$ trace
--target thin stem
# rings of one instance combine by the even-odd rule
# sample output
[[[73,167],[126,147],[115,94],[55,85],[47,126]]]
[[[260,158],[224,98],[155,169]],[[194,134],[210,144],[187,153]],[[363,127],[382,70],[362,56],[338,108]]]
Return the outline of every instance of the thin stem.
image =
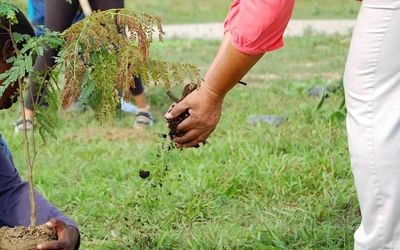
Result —
[[[174,101],[177,103],[181,100],[179,99],[173,95],[171,91],[169,90],[166,91],[166,92],[169,97]]]
[[[33,163],[34,159],[31,160],[30,152],[29,147],[28,132],[26,128],[26,123],[25,108],[23,94],[23,88],[22,79],[20,78],[18,79],[19,87],[19,93],[22,113],[23,127],[26,129],[23,129],[24,142],[26,165],[27,163],[28,173],[29,193],[31,209],[31,213],[30,217],[32,226],[36,226],[37,225],[36,204],[36,199],[34,191],[33,170]],[[33,155],[36,155],[35,149],[34,151]],[[35,148],[35,146],[33,143],[33,148]]]
[[[18,78],[19,90],[18,89],[20,99],[22,114],[22,119],[24,128],[23,132],[24,140],[25,158],[27,165],[28,171],[28,175],[29,193],[31,209],[31,213],[30,217],[32,226],[37,226],[36,203],[36,199],[34,190],[33,173],[33,161],[30,156],[28,136],[26,128],[26,118],[24,110],[25,110],[23,92],[22,76]],[[9,28],[6,28],[12,42],[16,54],[17,56],[20,52],[17,46],[13,37],[11,29],[11,23],[9,23]],[[33,146],[34,148],[34,143]]]

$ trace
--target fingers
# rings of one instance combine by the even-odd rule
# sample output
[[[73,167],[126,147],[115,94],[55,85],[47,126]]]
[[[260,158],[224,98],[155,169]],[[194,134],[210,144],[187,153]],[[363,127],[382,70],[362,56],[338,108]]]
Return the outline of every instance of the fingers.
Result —
[[[204,143],[211,133],[212,131],[203,132],[203,133],[198,130],[196,130],[195,129],[187,132],[184,136],[175,138],[174,140],[176,143],[176,147],[179,148],[184,148],[195,147],[199,145],[200,143]]]
[[[72,226],[68,226],[64,221],[56,219],[52,218],[54,219],[49,220],[45,225],[49,228],[54,228],[55,231],[58,239],[55,241],[46,243],[42,243],[38,245],[37,244],[37,249],[46,250],[74,250],[79,241],[79,234],[78,229]]]
[[[63,231],[66,230],[66,226],[65,222],[54,218],[52,218],[45,224],[47,228],[54,228],[54,231],[55,229],[57,235]]]
[[[191,115],[191,110],[188,110],[189,115],[177,125],[176,130],[179,131],[188,131],[192,129],[196,128],[196,125],[193,123],[197,121],[194,119],[192,113]]]
[[[66,247],[66,245],[61,243],[58,241],[53,241],[51,242],[38,244],[37,249],[46,250],[51,250],[62,249]],[[62,229],[65,224],[64,222],[53,218],[51,219],[44,225],[48,228],[54,228],[56,232],[57,236],[59,236],[59,232],[64,229]]]
[[[58,220],[54,218],[50,219],[45,225],[47,228],[54,228],[59,225],[60,222],[64,223],[63,222]]]
[[[170,113],[176,104],[177,103],[174,103],[171,105],[170,106],[168,109],[167,113],[166,112],[164,116],[166,119],[170,119],[171,118],[166,118],[167,114],[168,114]]]
[[[63,245],[57,241],[51,241],[53,242],[46,243],[42,243],[37,246],[37,249],[44,250],[58,250],[65,249],[66,245]]]
[[[183,103],[185,102],[181,102],[179,103],[175,103],[172,105],[171,106],[169,110],[165,115],[165,118],[168,119],[172,119],[177,117],[182,113],[186,111],[189,107],[188,106]]]
[[[221,115],[222,105],[222,101],[211,100],[205,95],[198,91],[195,91],[191,93],[178,103],[173,104],[165,115],[165,117],[168,121],[167,125],[173,133],[172,138],[178,148],[187,147],[195,147],[199,145],[199,143],[205,142],[208,137],[215,129]]]
[[[196,142],[196,139],[204,132],[200,130],[200,128],[196,126],[196,122],[192,115],[190,115],[180,123],[179,124],[176,128],[176,132],[180,131],[184,133],[177,133],[177,134],[173,139],[175,143],[176,143],[178,148],[183,146],[182,144],[186,144],[185,146],[188,147],[197,145],[200,141]]]
[[[206,116],[200,114],[192,109],[188,109],[189,116],[181,122],[180,122],[176,128],[176,132],[177,130],[185,133],[181,136],[172,138],[176,144],[176,147],[180,148],[187,147],[193,147],[197,146],[201,143],[205,142],[209,136],[214,130],[219,119],[219,115],[212,115],[206,119],[203,118]]]

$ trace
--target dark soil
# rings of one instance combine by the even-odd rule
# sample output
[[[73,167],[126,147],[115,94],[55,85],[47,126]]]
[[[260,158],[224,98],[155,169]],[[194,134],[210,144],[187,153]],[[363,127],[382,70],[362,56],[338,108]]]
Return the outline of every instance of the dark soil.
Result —
[[[6,227],[0,227],[0,250],[36,250],[38,244],[53,241],[57,239],[55,232],[53,230],[49,229],[44,225],[37,226],[32,226],[26,227],[20,226],[12,228]]]
[[[179,116],[173,119],[167,119],[167,122],[169,130],[169,134],[168,134],[171,141],[173,141],[175,137],[179,137],[183,136],[186,132],[187,131],[179,131],[177,130],[177,126],[190,115],[188,111],[185,111]],[[196,84],[188,84],[184,87],[181,98],[179,98],[179,99],[174,96],[173,96],[171,92],[167,91],[168,96],[177,103],[178,103],[182,100],[188,95],[192,92],[197,89],[198,85]]]
[[[139,176],[143,179],[145,179],[149,177],[150,175],[150,171],[144,170],[140,170],[139,172]]]

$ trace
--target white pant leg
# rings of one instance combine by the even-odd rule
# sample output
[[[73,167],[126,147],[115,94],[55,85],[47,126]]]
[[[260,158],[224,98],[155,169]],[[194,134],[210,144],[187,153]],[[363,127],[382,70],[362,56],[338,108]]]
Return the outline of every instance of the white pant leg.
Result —
[[[347,129],[352,171],[354,176],[362,217],[361,225],[355,233],[355,249],[400,249],[400,0],[363,0],[352,38],[344,76],[344,80],[347,111]]]

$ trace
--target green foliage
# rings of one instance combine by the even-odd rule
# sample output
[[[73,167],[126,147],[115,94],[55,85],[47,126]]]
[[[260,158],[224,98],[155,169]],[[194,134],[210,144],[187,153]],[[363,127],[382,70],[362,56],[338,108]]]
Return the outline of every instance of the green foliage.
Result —
[[[60,127],[59,126],[59,120],[57,116],[53,114],[57,113],[60,105],[59,94],[59,90],[57,85],[48,84],[45,99],[48,105],[47,107],[37,107],[35,112],[35,116],[36,120],[40,121],[39,133],[45,143],[50,135],[53,139],[57,138],[56,128]]]
[[[7,1],[3,0],[0,3],[0,17],[2,17],[6,16],[7,18],[8,19],[12,21],[9,23],[13,23],[16,21],[15,16],[15,11],[19,11],[18,10],[15,6],[12,5],[11,1]]]
[[[59,139],[50,147],[43,146],[36,160],[37,189],[63,211],[77,221],[82,233],[82,248],[87,249],[353,249],[353,232],[361,221],[347,154],[347,143],[344,124],[323,119],[336,110],[343,97],[340,92],[325,100],[321,108],[314,110],[320,99],[307,96],[306,91],[316,83],[335,83],[341,76],[348,45],[341,42],[343,37],[309,36],[304,38],[286,38],[286,48],[266,55],[248,75],[246,87],[238,85],[227,95],[223,116],[207,146],[191,150],[172,150],[167,155],[154,153],[155,138],[167,129],[161,121],[148,130],[139,132],[126,128],[131,126],[132,119],[129,115],[99,127],[91,112],[84,114],[62,113]],[[167,50],[171,60],[178,62],[186,59],[205,69],[219,47],[219,43],[203,41],[171,41],[153,45],[152,58],[164,58]],[[246,121],[249,114],[268,114],[287,115],[290,119],[282,126],[274,127],[263,124],[251,127]],[[159,88],[149,87],[147,94],[157,119],[163,120],[163,111],[167,110],[166,95]],[[1,130],[6,138],[14,136],[8,125],[14,121],[17,110],[14,106],[10,112],[0,112]],[[24,159],[21,149],[22,138],[15,137],[9,143],[14,152],[16,166],[22,170]],[[88,100],[90,93],[95,93],[97,86],[82,87],[81,98]],[[150,179],[141,179],[137,173],[142,169],[151,171]],[[163,186],[154,187],[162,179]],[[170,170],[165,174],[165,164]]]
[[[286,38],[284,49],[266,54],[244,80],[248,86],[237,85],[226,97],[221,121],[206,146],[196,149],[172,150],[165,154],[154,148],[161,141],[160,134],[166,132],[163,115],[171,103],[160,87],[148,86],[146,94],[157,122],[144,132],[131,129],[133,117],[127,114],[100,127],[91,110],[83,114],[62,111],[58,140],[49,145],[41,146],[35,162],[36,187],[54,204],[78,223],[82,234],[82,249],[353,249],[353,234],[361,219],[349,163],[346,134],[344,122],[331,122],[327,117],[337,109],[343,97],[339,89],[327,98],[321,108],[314,112],[319,99],[306,94],[316,83],[334,87],[340,82],[348,48],[343,36],[317,36]],[[189,61],[205,71],[220,44],[213,41],[191,40],[169,40],[162,43],[153,43],[151,58],[162,59],[167,53],[171,62]],[[25,177],[23,153],[21,149],[22,138],[14,135],[9,126],[14,120],[17,106],[8,111],[0,113],[0,128],[5,138],[14,138],[8,142],[14,153],[16,165]],[[281,126],[271,126],[266,124],[250,125],[246,120],[251,114],[284,115],[290,118]],[[150,177],[146,179],[139,178],[139,170],[150,170]],[[314,42],[325,46],[309,53]],[[171,89],[179,95],[182,86],[176,86]],[[163,187],[152,188],[162,179]]]
[[[328,112],[324,111],[321,113],[328,119],[332,121],[343,121],[346,117],[347,111],[345,107],[345,99],[343,85],[343,78],[337,82],[336,86],[329,87],[328,90],[328,94],[336,94],[342,97],[340,104],[337,108],[337,109],[327,114],[327,113]],[[323,110],[323,105],[324,105],[326,98],[325,93],[322,92],[319,98],[319,101],[316,106],[313,112],[317,112]]]
[[[45,28],[45,34],[40,37],[31,37],[14,34],[14,41],[27,41],[22,50],[14,57],[8,60],[15,65],[10,70],[0,75],[0,80],[6,79],[0,90],[0,95],[11,84],[28,74],[35,73],[32,79],[39,83],[41,89],[50,85],[47,100],[52,108],[46,111],[40,109],[35,121],[44,140],[49,136],[56,137],[55,128],[59,102],[56,102],[59,89],[51,86],[56,86],[60,78],[52,76],[63,72],[65,79],[65,84],[62,89],[61,98],[61,107],[66,108],[76,102],[92,106],[95,111],[95,117],[101,123],[115,117],[119,114],[120,100],[117,91],[123,91],[125,101],[130,99],[130,88],[134,86],[134,77],[142,77],[144,85],[149,85],[152,81],[156,85],[162,82],[167,89],[177,83],[184,83],[187,79],[191,82],[200,82],[199,71],[192,65],[185,63],[173,63],[160,60],[153,60],[149,59],[151,44],[156,31],[153,27],[157,27],[158,39],[161,43],[163,34],[160,18],[147,13],[140,13],[132,10],[122,9],[112,9],[101,12],[95,12],[81,21],[73,25],[62,33],[51,31]],[[55,49],[60,51],[56,59],[56,65],[42,72],[33,72],[33,58],[41,56],[47,47]],[[2,1],[1,13],[8,16],[13,17],[14,7],[7,1]],[[50,76],[50,81],[45,79]],[[27,89],[28,85],[22,88]]]
[[[26,72],[31,71],[32,71],[33,67],[32,66],[32,57],[28,55],[20,53],[15,57],[10,58],[6,61],[9,63],[13,63],[15,65],[11,69],[1,74],[0,75],[0,80],[4,80],[3,84],[0,88],[0,97],[9,86],[25,76]]]
[[[28,89],[31,81],[35,81],[39,83],[39,90],[43,88],[45,85],[48,86],[46,93],[50,109],[46,110],[40,109],[37,106],[38,111],[36,117],[36,123],[43,140],[46,141],[49,136],[56,138],[55,130],[58,118],[57,115],[59,104],[58,77],[53,75],[58,75],[58,68],[56,66],[44,72],[34,72],[33,63],[34,65],[34,58],[43,55],[43,51],[48,47],[57,49],[64,44],[64,39],[59,32],[52,32],[47,29],[45,35],[38,37],[30,37],[29,35],[14,33],[11,27],[6,27],[0,24],[0,26],[10,34],[12,34],[14,45],[16,52],[16,56],[10,58],[6,61],[13,64],[13,67],[0,75],[0,80],[5,80],[0,88],[0,97],[9,86],[9,85],[21,81],[22,87],[22,91]],[[11,11],[14,14],[7,14],[7,18],[9,16],[12,24],[15,17],[15,11],[19,11],[15,7],[11,5],[9,1],[0,1],[0,8],[4,14]],[[22,80],[26,75],[31,75],[30,80],[23,82]],[[24,44],[20,51],[16,46],[20,43]],[[21,103],[23,103],[23,92],[19,95],[22,98]],[[50,77],[50,81],[45,80],[48,75]]]
[[[11,84],[19,84],[19,93],[21,105],[22,117],[25,118],[24,107],[24,91],[28,88],[21,79],[30,74],[32,80],[39,85],[37,93],[46,88],[45,98],[48,104],[48,109],[35,107],[35,127],[39,128],[39,133],[45,143],[49,137],[56,138],[56,128],[58,124],[59,97],[58,84],[60,69],[65,77],[65,85],[62,89],[61,97],[62,107],[67,108],[73,103],[80,100],[85,104],[91,104],[95,111],[95,116],[100,123],[115,117],[120,114],[120,99],[118,95],[118,90],[125,92],[125,98],[129,99],[130,92],[129,88],[134,87],[134,76],[138,77],[144,74],[145,85],[149,85],[149,78],[153,79],[157,85],[161,79],[165,84],[166,89],[171,86],[170,78],[183,81],[187,73],[196,75],[190,75],[190,79],[199,82],[199,76],[194,67],[187,64],[171,64],[160,62],[148,61],[150,45],[153,39],[154,23],[158,26],[159,38],[161,42],[163,33],[160,19],[147,13],[136,14],[136,12],[122,9],[99,12],[95,12],[88,17],[61,33],[46,30],[45,34],[39,38],[29,36],[13,32],[12,24],[16,19],[15,14],[16,8],[11,5],[11,1],[0,1],[0,17],[7,16],[10,20],[8,26],[0,23],[0,27],[10,36],[16,55],[6,61],[12,65],[11,69],[0,75],[0,80],[5,80],[0,89],[0,97]],[[30,143],[26,129],[24,135],[25,158],[27,163],[29,180],[31,213],[31,225],[36,225],[36,203],[34,195],[32,170],[36,153],[34,131],[33,129]],[[33,72],[34,57],[43,55],[45,49],[50,48],[59,51],[55,66],[46,68],[43,72]],[[22,49],[16,45],[21,43],[25,44]]]
[[[113,9],[92,14],[63,32],[66,42],[62,49],[66,81],[62,95],[62,104],[65,109],[78,100],[85,104],[90,102],[95,108],[95,116],[100,122],[115,117],[118,109],[119,98],[116,89],[124,92],[124,99],[129,101],[130,95],[129,88],[134,87],[134,76],[143,78],[144,85],[148,85],[152,79],[155,85],[162,81],[167,89],[174,85],[173,83],[182,83],[187,76],[193,82],[199,82],[199,74],[197,69],[192,65],[181,63],[171,63],[163,61],[148,59],[150,52],[150,45],[153,39],[155,25],[158,29],[159,40],[162,41],[163,32],[161,26],[161,22],[158,17],[145,13],[138,13],[134,11],[125,9]],[[124,34],[126,29],[128,35]]]

